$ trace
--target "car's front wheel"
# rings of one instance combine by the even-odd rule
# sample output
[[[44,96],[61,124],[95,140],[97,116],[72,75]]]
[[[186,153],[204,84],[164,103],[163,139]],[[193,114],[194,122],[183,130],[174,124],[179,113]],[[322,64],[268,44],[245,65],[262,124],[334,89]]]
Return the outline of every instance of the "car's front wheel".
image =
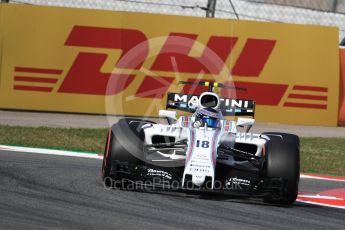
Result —
[[[298,193],[298,189],[300,170],[300,162],[299,139],[297,136],[289,134],[280,134],[278,135],[274,134],[268,135],[270,139],[267,145],[265,168],[265,174],[267,185],[271,187],[278,186],[277,190],[270,195],[265,198],[266,203],[267,202],[288,205],[292,204],[296,200]]]
[[[124,118],[126,119],[121,119],[118,123],[114,124],[111,129],[109,129],[107,137],[102,166],[102,178],[106,187],[120,187],[124,184],[123,180],[126,174],[130,175],[130,170],[131,166],[139,165],[143,163],[142,159],[140,159],[143,154],[143,145],[144,137],[143,132],[141,128],[144,124],[153,123],[153,122],[145,120],[138,119],[134,119]]]

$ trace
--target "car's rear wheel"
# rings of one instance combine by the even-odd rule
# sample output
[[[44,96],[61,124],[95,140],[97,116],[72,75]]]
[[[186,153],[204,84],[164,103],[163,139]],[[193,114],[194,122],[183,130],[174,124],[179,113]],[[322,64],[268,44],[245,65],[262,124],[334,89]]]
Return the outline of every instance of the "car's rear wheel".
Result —
[[[110,130],[109,128],[104,154],[102,168],[102,178],[106,187],[120,187],[125,184],[123,180],[129,172],[131,166],[136,165],[143,164],[143,161],[141,159],[143,147],[144,134],[141,128],[144,124],[153,123],[150,121],[138,119],[121,119],[118,123],[114,124]]]
[[[296,200],[298,193],[298,188],[300,169],[300,162],[299,139],[296,135],[279,133],[279,135],[274,134],[266,133],[270,137],[270,141],[268,143],[268,147],[266,152],[265,175],[267,182],[267,186],[271,188],[277,186],[276,191],[272,192],[272,194],[265,197],[265,201],[270,203],[274,203],[288,205],[292,204]]]

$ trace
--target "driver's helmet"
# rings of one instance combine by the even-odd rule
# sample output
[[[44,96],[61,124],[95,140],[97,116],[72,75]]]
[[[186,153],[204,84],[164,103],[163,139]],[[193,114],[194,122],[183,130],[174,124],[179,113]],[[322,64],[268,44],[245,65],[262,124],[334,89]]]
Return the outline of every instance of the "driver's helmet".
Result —
[[[201,108],[197,110],[194,115],[195,117],[195,122],[201,122],[201,126],[205,126],[206,123],[207,127],[214,128],[216,128],[220,126],[220,119],[222,118],[222,114],[217,110],[212,108]]]

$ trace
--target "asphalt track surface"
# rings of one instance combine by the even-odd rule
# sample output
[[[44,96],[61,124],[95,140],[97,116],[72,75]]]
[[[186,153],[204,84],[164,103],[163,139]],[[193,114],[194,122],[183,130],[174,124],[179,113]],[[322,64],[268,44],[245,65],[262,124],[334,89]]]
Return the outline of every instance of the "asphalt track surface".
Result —
[[[345,223],[345,210],[325,207],[296,202],[293,207],[281,207],[268,205],[256,199],[242,199],[234,197],[210,195],[195,195],[172,192],[141,192],[105,189],[102,183],[100,175],[101,163],[100,159],[92,159],[24,153],[0,151],[0,229],[257,229],[344,229]],[[302,179],[300,190],[312,192],[345,186],[344,182],[322,182],[309,179]]]

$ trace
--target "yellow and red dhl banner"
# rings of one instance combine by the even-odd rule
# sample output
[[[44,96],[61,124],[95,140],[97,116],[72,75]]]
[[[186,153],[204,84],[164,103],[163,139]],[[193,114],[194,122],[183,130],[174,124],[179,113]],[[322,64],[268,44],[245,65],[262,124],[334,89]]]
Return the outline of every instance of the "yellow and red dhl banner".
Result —
[[[157,116],[158,110],[165,107],[166,92],[200,93],[200,89],[176,85],[179,80],[198,81],[204,79],[233,84],[246,90],[221,90],[222,96],[235,96],[242,99],[253,99],[257,101],[256,119],[260,122],[270,122],[313,125],[337,125],[339,95],[339,73],[338,28],[229,20],[211,19],[188,17],[78,9],[1,4],[1,29],[2,51],[0,94],[0,108],[91,113]]]

